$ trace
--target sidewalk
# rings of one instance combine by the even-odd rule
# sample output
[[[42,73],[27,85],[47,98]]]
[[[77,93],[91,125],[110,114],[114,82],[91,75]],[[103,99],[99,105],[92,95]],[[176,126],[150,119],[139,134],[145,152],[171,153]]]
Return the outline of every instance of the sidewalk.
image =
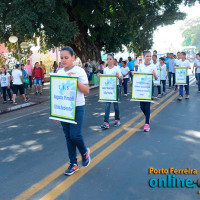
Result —
[[[50,84],[49,82],[44,84],[43,89],[42,95],[38,94],[39,95],[35,95],[35,92],[34,87],[32,90],[28,90],[27,94],[30,99],[27,103],[24,102],[21,96],[19,96],[19,93],[16,99],[17,105],[15,105],[11,103],[8,101],[7,102],[6,104],[3,104],[3,98],[0,97],[0,114],[6,113],[12,111],[27,107],[39,104],[47,101],[50,100]],[[90,86],[90,90],[91,89],[98,87],[99,86]],[[6,98],[8,99],[8,97]]]

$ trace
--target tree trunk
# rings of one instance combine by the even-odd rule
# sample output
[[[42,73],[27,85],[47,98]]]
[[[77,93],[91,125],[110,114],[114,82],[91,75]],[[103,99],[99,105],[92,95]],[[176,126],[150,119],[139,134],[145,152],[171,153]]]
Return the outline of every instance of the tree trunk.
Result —
[[[76,54],[80,59],[82,63],[88,62],[86,61],[89,59],[91,59],[92,62],[99,62],[101,59],[101,51],[102,47],[97,43],[92,43],[87,40],[82,34],[79,35],[74,37],[74,39],[73,44],[70,45],[74,50]]]

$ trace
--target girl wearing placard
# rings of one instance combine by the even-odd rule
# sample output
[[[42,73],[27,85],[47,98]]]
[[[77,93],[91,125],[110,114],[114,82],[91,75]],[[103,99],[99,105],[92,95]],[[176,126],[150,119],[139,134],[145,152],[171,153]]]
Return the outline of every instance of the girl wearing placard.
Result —
[[[78,124],[73,124],[65,122],[61,122],[65,136],[67,145],[69,158],[70,160],[70,164],[68,168],[68,169],[63,173],[67,175],[71,175],[74,173],[79,170],[79,169],[76,156],[76,149],[77,147],[82,157],[82,164],[85,168],[89,165],[91,160],[90,155],[90,149],[86,148],[84,140],[82,134],[82,129],[85,113],[85,101],[84,94],[89,94],[89,90],[88,79],[84,69],[81,68],[77,66],[73,65],[75,58],[73,49],[70,47],[64,47],[61,51],[60,55],[61,57],[61,61],[63,68],[58,71],[57,74],[59,74],[69,76],[74,76],[78,77],[78,86],[76,102],[76,107],[75,120]],[[58,123],[58,121],[55,122]]]
[[[153,74],[153,75],[155,78],[156,81],[158,78],[156,74],[155,66],[151,63],[151,52],[149,51],[145,51],[143,52],[144,58],[144,63],[142,63],[139,67],[139,68],[138,72],[141,73]],[[150,102],[142,102],[141,100],[140,105],[140,107],[145,116],[145,122],[144,131],[146,132],[150,131],[150,125],[149,127],[150,119]],[[134,75],[134,72],[131,73]]]
[[[123,80],[122,76],[121,71],[118,67],[114,65],[115,59],[113,54],[108,54],[107,57],[107,61],[108,67],[106,68],[104,68],[104,70],[103,74],[108,75],[112,75],[117,76],[117,98],[118,100],[119,92],[119,81],[121,81]],[[111,102],[106,102],[105,105],[105,111],[104,122],[101,126],[101,128],[108,129],[109,127],[109,120],[110,110]],[[114,102],[115,117],[115,121],[114,126],[120,126],[120,120],[119,113],[120,115],[119,108],[118,102]]]
[[[187,59],[186,61],[186,54],[185,52],[181,52],[181,59],[179,63],[179,67],[187,68],[187,78],[186,76],[187,80],[187,85],[185,85],[186,96],[184,97],[187,99],[189,99],[189,80],[188,69],[191,69],[190,63]],[[183,85],[180,85],[179,88],[179,95],[178,100],[181,101],[183,97]]]
[[[159,67],[161,71],[161,76],[160,78],[163,89],[163,90],[162,94],[165,95],[166,89],[166,80],[168,76],[168,71],[167,67],[165,63],[165,59],[162,57],[160,57],[159,60],[160,64]],[[161,95],[161,87],[162,86],[158,87],[158,94]]]

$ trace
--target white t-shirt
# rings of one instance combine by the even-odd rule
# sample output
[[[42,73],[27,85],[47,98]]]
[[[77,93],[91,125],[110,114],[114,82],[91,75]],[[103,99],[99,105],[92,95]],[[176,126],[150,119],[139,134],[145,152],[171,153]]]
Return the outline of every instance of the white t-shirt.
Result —
[[[200,67],[200,61],[198,59],[196,62],[196,65]],[[197,68],[196,73],[200,73],[200,68]]]
[[[114,66],[114,67],[110,69],[109,67],[104,68],[103,74],[108,75],[112,75],[116,76],[116,73],[119,73],[119,76],[122,77],[121,70],[121,69],[116,66]],[[119,85],[119,80],[117,77],[117,85]]]
[[[175,64],[174,62],[175,67],[179,67],[180,65],[180,63],[181,59],[175,59]]]
[[[166,68],[167,70],[166,64],[165,64],[161,66],[160,64],[161,74],[160,80],[166,80]]]
[[[5,76],[5,74],[1,74],[0,77],[1,87],[7,87],[9,83],[9,80],[10,74],[8,73],[7,72]]]
[[[161,64],[158,62],[155,63],[157,64],[152,63],[152,65],[154,65],[156,69],[160,69],[159,65]]]
[[[187,60],[184,61],[180,60],[179,65],[179,67],[184,67],[182,68],[190,67],[190,62]],[[189,73],[188,72],[188,68],[187,71],[187,76]]]
[[[60,69],[57,73],[58,74],[69,76],[74,76],[78,77],[78,81],[80,81],[80,83],[85,84],[83,85],[88,84],[88,80],[85,70],[83,68],[76,66],[73,67],[73,68],[67,71],[65,71],[65,68]],[[79,89],[78,87],[77,93],[76,106],[81,106],[85,105],[85,100],[84,93],[79,90]],[[75,73],[72,75],[70,75],[70,73]]]
[[[18,69],[16,69],[12,71],[13,83],[15,85],[19,85],[23,84],[21,80],[20,76],[22,76],[22,71]]]
[[[123,67],[122,66],[121,71],[122,75],[126,75],[130,70],[129,71],[129,67],[126,66],[125,68]],[[122,78],[129,78],[129,75],[126,76]]]
[[[139,65],[139,69],[138,72],[141,73],[145,73],[152,74],[153,70],[154,70],[156,73],[157,69],[155,66],[155,64],[154,66],[151,62],[151,64],[146,66],[143,62],[142,64]]]

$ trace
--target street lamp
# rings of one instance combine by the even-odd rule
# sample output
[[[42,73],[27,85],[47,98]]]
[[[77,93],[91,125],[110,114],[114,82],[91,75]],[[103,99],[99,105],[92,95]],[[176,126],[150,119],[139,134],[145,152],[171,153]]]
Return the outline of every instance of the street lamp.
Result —
[[[20,46],[18,41],[18,37],[16,36],[10,36],[9,38],[9,42],[14,43],[18,42],[17,43],[18,53],[19,64],[21,65],[21,61],[20,50]]]

